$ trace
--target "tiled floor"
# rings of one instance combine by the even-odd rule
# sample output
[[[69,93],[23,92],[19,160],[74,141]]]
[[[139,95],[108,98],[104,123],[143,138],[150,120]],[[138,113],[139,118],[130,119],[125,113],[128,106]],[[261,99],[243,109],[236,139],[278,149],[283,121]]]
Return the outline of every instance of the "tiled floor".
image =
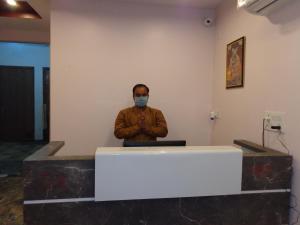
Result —
[[[36,142],[26,142],[22,143],[6,142],[0,142],[0,174],[19,175],[21,174],[22,165],[22,161],[27,157],[39,149],[44,145],[44,143]]]
[[[23,186],[22,181],[23,181],[22,177],[7,177],[5,178],[0,178],[0,225],[22,225],[23,223]]]
[[[15,176],[1,177],[1,174],[16,175],[20,175],[22,171],[22,161],[27,157],[42,147],[44,143],[29,142],[21,143],[4,142],[0,142],[0,225],[23,225],[23,178],[20,176]]]
[[[21,143],[15,142],[0,142],[0,160],[22,160],[33,153],[34,152],[42,146],[44,145],[43,143],[39,142],[25,142]]]

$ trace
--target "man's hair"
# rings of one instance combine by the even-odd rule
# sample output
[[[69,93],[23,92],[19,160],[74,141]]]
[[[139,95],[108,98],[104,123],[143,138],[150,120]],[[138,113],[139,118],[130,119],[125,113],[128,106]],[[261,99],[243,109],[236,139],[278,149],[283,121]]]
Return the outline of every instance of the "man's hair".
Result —
[[[135,91],[137,88],[144,88],[148,91],[146,92],[149,93],[149,88],[144,84],[136,84],[133,88],[132,92],[133,90],[133,95]]]

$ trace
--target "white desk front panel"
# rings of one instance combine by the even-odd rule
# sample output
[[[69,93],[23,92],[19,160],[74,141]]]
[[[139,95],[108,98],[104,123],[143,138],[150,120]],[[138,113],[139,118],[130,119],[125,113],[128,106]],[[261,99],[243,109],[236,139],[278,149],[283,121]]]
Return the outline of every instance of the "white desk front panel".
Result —
[[[188,146],[186,147],[150,147],[128,148],[122,148],[102,147],[97,149],[95,163],[95,201],[101,201],[168,198],[189,197],[240,194],[241,190],[242,162],[242,150],[231,146]]]

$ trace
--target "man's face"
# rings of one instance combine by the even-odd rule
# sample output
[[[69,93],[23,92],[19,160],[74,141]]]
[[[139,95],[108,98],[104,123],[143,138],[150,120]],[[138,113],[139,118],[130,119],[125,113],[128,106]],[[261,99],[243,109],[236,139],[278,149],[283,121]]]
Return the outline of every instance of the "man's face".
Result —
[[[134,93],[134,97],[141,97],[144,96],[142,97],[149,96],[146,88],[142,87],[139,87],[135,89]]]

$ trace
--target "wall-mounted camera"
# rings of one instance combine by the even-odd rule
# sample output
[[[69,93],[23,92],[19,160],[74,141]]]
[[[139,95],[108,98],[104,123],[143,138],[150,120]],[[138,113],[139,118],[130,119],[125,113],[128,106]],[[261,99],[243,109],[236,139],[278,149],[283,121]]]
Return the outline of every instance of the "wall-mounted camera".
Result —
[[[207,27],[211,27],[213,25],[214,21],[213,19],[209,17],[205,17],[203,21],[203,24]]]
[[[218,112],[213,111],[211,112],[210,113],[210,120],[213,120],[211,121],[218,119]]]

